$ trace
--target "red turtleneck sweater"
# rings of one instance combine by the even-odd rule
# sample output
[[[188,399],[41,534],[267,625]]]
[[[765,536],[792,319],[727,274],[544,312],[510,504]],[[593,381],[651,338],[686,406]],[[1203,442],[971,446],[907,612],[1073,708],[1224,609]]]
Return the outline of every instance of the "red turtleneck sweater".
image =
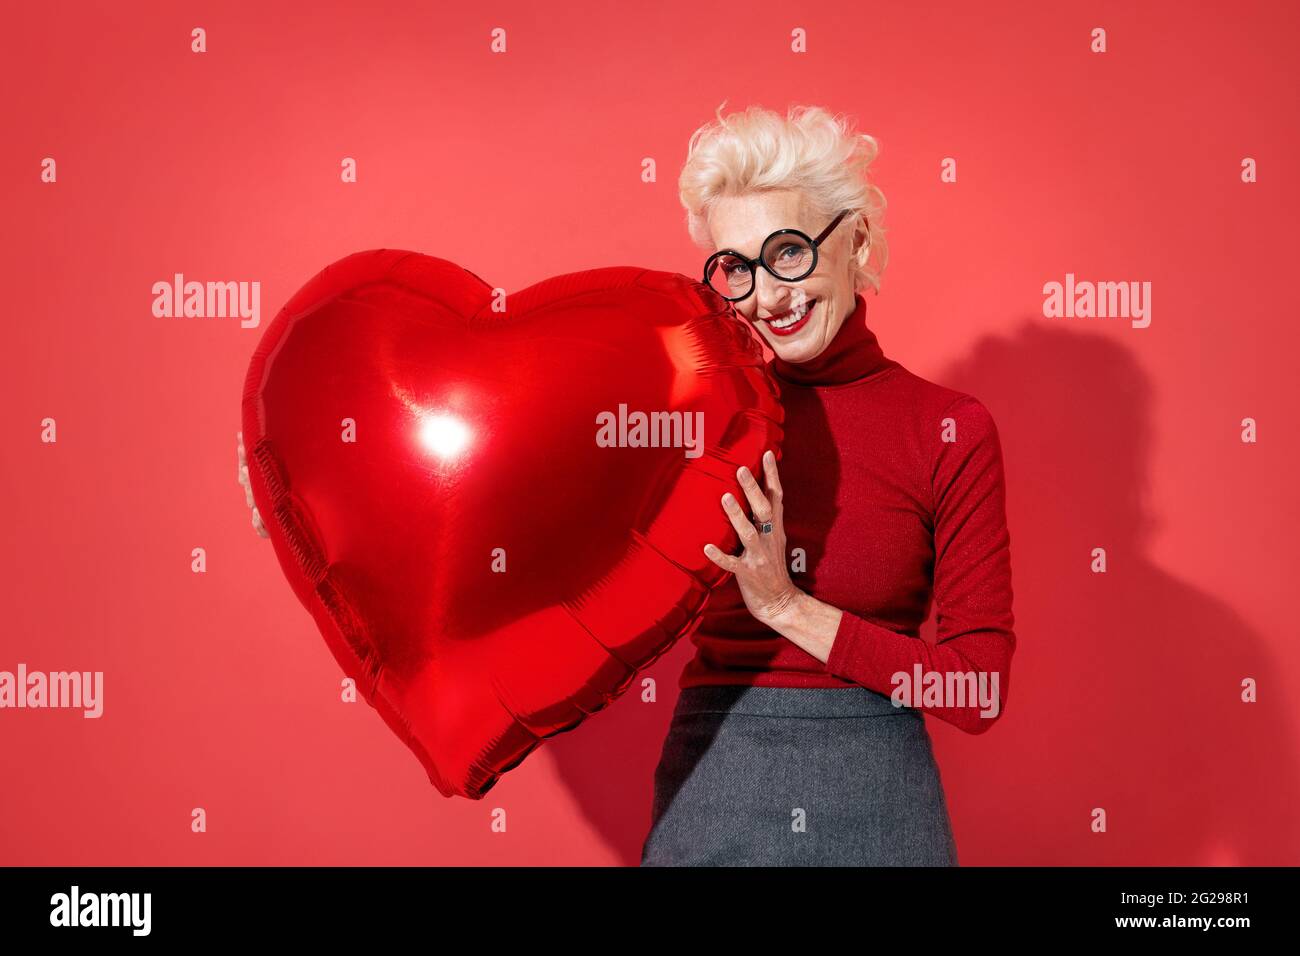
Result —
[[[826,350],[809,363],[789,364],[776,357],[767,365],[779,384],[786,417],[779,470],[785,495],[785,527],[795,585],[844,612],[825,664],[749,615],[733,575],[717,588],[692,639],[698,650],[681,675],[679,686],[734,684],[832,688],[860,685],[887,696],[893,694],[895,673],[971,672],[997,675],[998,716],[1005,705],[1014,646],[1009,534],[1005,514],[1005,487],[999,436],[990,412],[974,397],[924,380],[884,355],[866,320],[866,299],[858,293],[855,309]],[[953,698],[911,704],[972,733],[981,733],[995,721],[976,699],[961,705]],[[919,637],[933,600],[937,614],[934,645]]]

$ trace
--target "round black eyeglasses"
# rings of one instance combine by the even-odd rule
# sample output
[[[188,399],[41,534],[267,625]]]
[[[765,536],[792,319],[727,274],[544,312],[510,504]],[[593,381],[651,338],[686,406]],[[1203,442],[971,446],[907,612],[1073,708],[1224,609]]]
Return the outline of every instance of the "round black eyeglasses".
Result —
[[[852,210],[845,209],[814,239],[800,230],[791,228],[777,230],[764,240],[758,258],[750,259],[733,250],[727,249],[716,251],[706,261],[704,268],[704,282],[730,302],[740,301],[752,293],[755,286],[755,268],[759,265],[780,281],[800,281],[812,274],[817,266],[820,246],[835,228]]]

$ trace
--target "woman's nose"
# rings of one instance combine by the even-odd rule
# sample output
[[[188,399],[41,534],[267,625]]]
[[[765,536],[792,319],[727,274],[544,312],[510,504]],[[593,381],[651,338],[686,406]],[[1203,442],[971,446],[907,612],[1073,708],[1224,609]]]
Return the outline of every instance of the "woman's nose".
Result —
[[[790,288],[769,273],[765,269],[759,268],[755,279],[756,285],[754,295],[759,311],[765,314],[770,314],[783,311],[788,307],[787,302]]]

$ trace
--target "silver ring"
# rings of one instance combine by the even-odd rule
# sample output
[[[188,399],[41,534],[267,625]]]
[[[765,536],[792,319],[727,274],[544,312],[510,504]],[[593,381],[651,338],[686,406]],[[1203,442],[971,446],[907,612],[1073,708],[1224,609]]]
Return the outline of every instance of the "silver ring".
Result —
[[[761,534],[771,534],[773,530],[773,523],[770,521],[759,523],[759,530]]]

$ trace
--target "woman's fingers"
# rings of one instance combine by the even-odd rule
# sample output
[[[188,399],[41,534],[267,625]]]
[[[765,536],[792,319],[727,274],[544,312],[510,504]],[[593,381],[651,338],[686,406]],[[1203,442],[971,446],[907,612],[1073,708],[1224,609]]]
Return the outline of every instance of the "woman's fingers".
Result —
[[[245,491],[247,505],[250,507],[252,525],[259,536],[266,538],[269,534],[255,504],[244,445],[241,432],[237,432],[238,446],[238,476],[239,482]]]
[[[245,491],[246,503],[250,508],[255,504],[252,492],[246,455],[242,439],[242,432],[238,432],[238,481]]]
[[[758,537],[758,533],[752,523],[741,508],[736,498],[728,492],[722,499],[723,507],[727,514],[743,545],[748,548]]]
[[[749,503],[755,519],[760,524],[772,521],[773,515],[773,509],[767,498],[763,493],[752,473],[744,465],[737,470],[737,477]]]
[[[778,472],[775,454],[770,450],[763,455],[763,464],[768,495],[774,508],[780,508],[783,497],[783,493]]]
[[[755,522],[763,523],[780,520],[780,484],[776,472],[774,455],[770,451],[764,455],[763,462],[769,492],[766,496],[751,471],[743,465],[737,471],[737,478],[753,513]],[[759,532],[734,495],[727,493],[722,496],[723,507],[744,548],[752,547],[759,538]],[[741,564],[741,557],[724,553],[711,543],[704,546],[705,555],[718,566],[733,573]]]
[[[714,545],[710,543],[704,546],[704,552],[709,559],[716,565],[730,572],[734,572],[739,563],[737,558],[726,554]]]

